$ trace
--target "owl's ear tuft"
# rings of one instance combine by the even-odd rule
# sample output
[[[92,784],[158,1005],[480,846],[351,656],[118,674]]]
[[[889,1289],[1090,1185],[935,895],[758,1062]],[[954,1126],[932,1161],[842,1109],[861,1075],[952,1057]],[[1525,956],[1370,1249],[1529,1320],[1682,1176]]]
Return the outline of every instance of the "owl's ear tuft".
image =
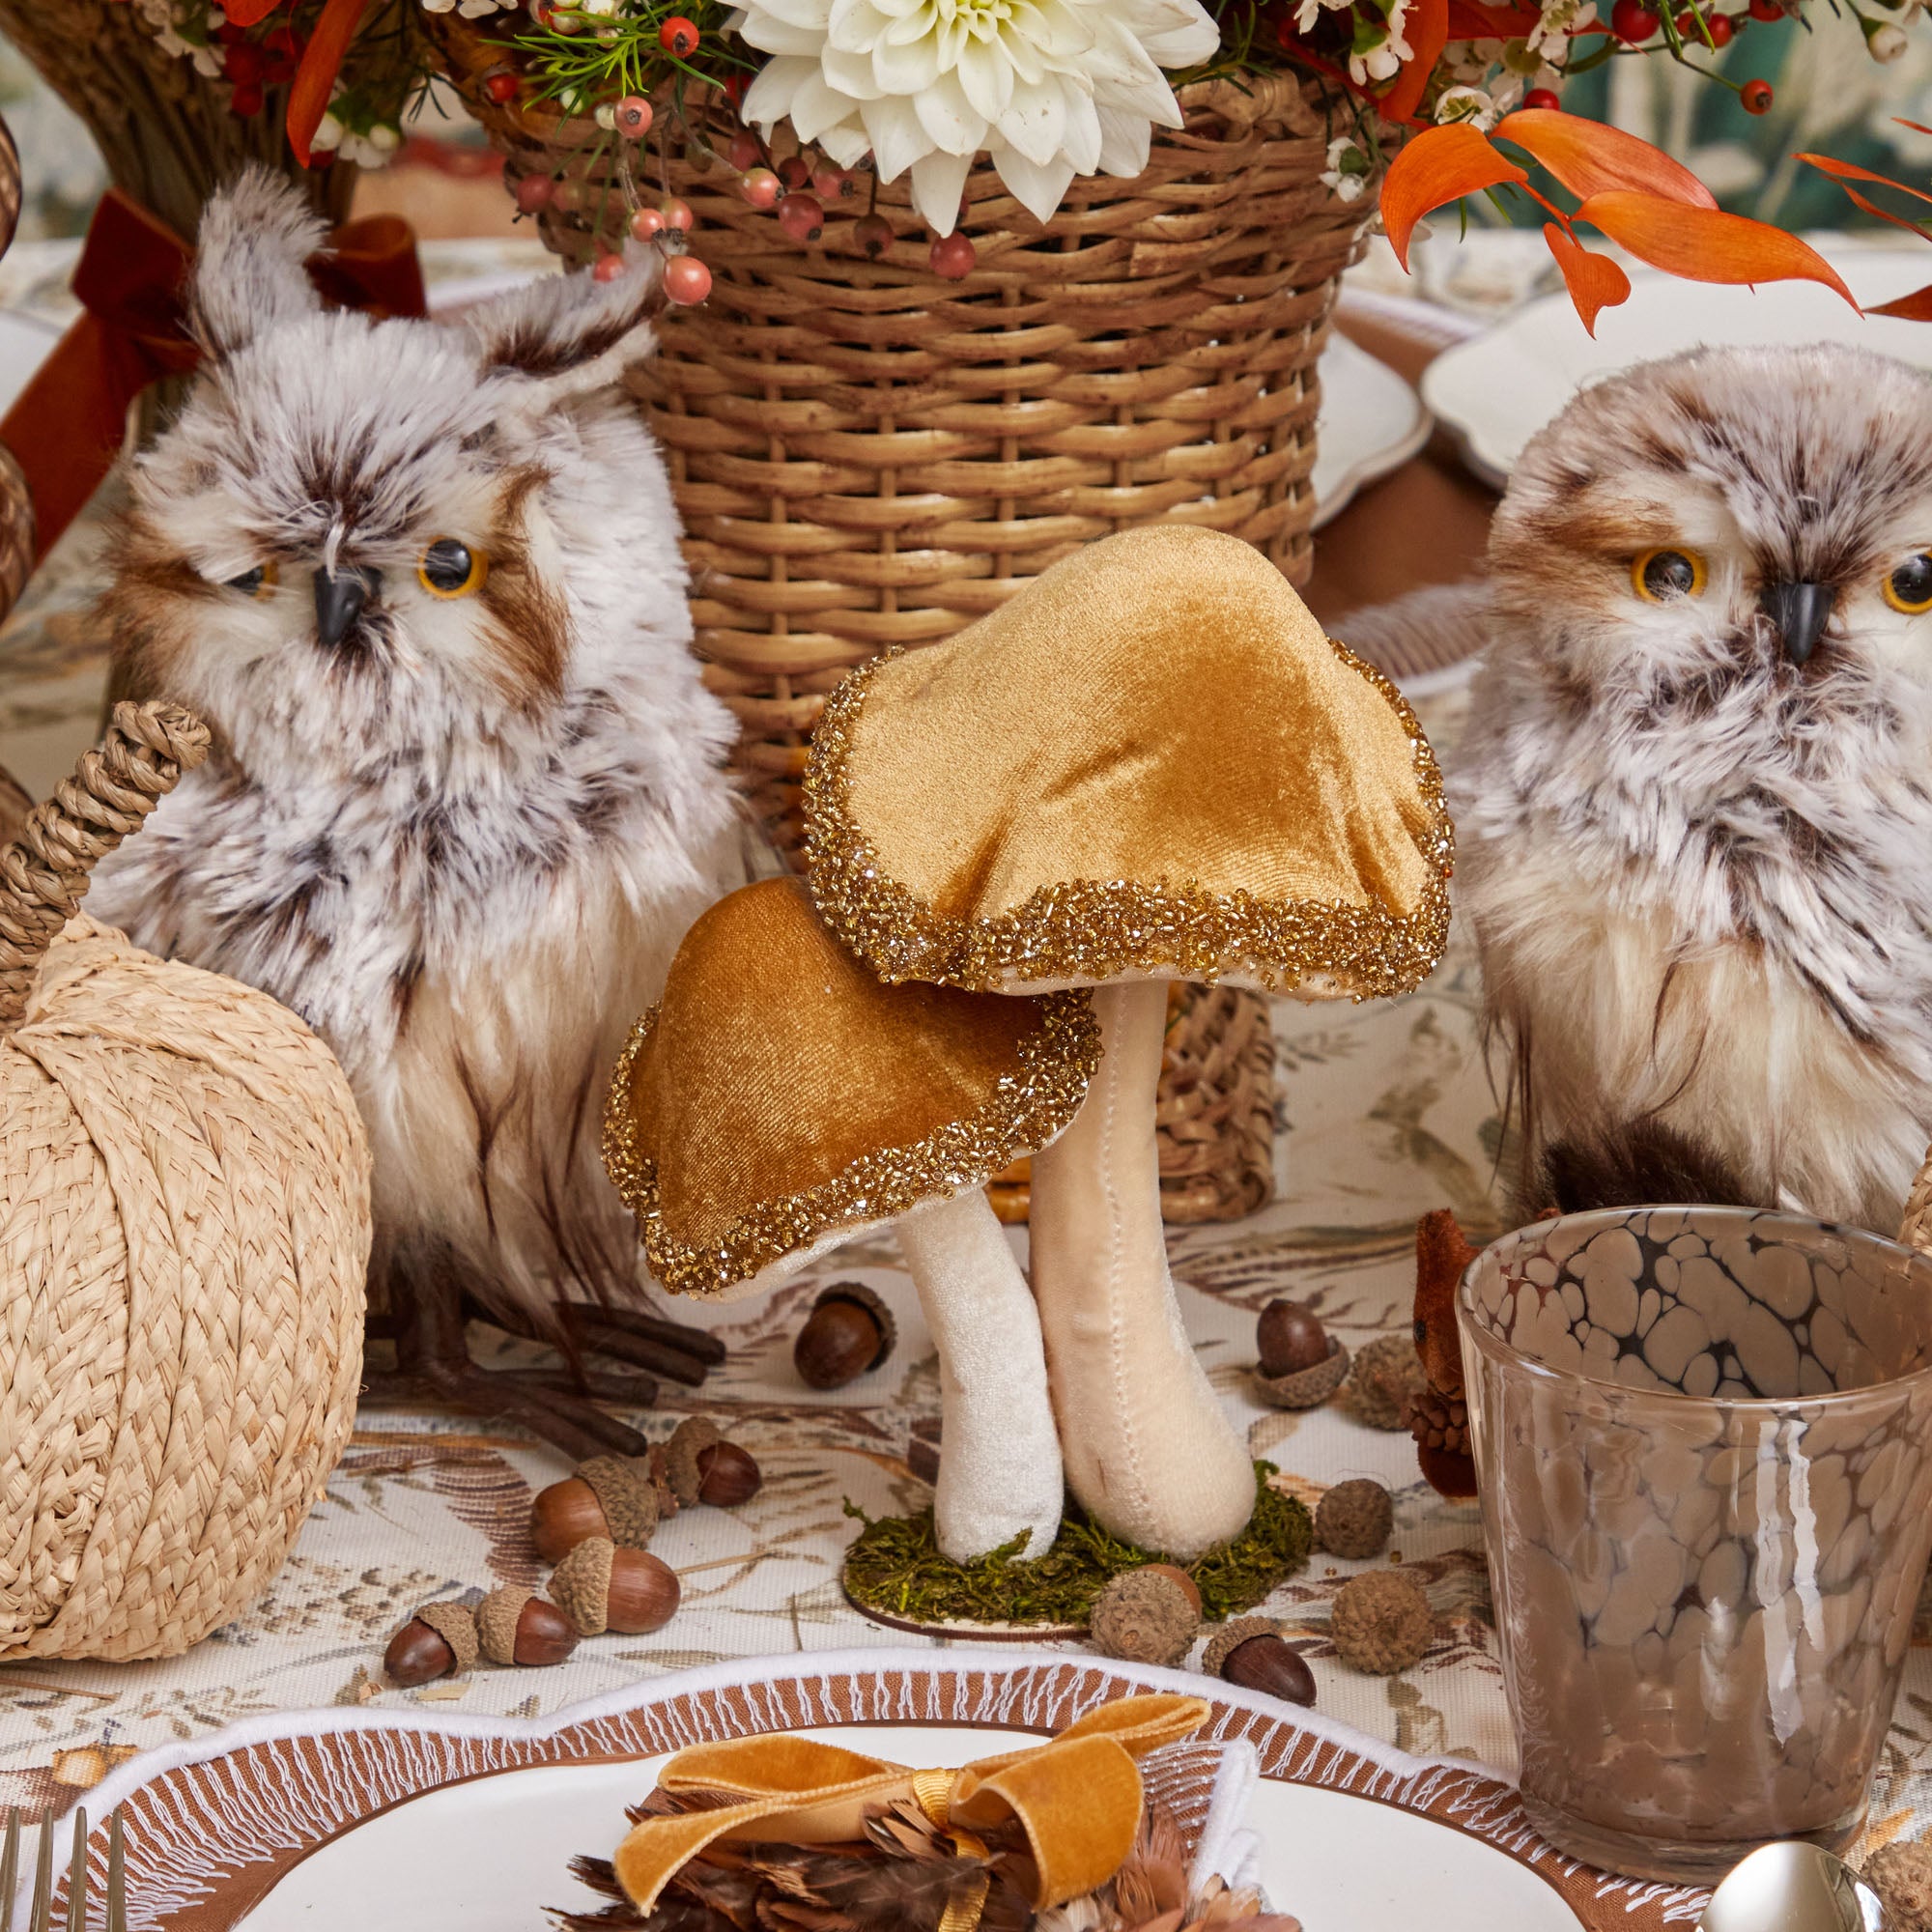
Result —
[[[201,224],[192,289],[192,328],[207,354],[218,359],[232,355],[259,336],[318,310],[322,303],[304,265],[325,244],[325,225],[297,189],[260,166],[250,166],[209,202]]]
[[[487,378],[522,379],[536,386],[530,400],[544,405],[610,384],[623,366],[648,353],[652,342],[647,319],[661,304],[661,261],[656,248],[632,246],[626,249],[622,270],[609,281],[599,281],[590,270],[542,277],[470,311],[463,323]]]

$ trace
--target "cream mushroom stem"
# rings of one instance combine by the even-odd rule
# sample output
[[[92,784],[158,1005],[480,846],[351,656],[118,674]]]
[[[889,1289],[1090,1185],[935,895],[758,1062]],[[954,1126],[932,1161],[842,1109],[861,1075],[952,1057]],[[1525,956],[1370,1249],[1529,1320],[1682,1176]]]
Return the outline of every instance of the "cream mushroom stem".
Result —
[[[1021,1560],[1043,1557],[1058,1536],[1064,1498],[1061,1451],[1049,1391],[1038,1316],[1024,1276],[982,1187],[974,1187],[912,1209],[897,1222],[898,1240],[938,1351],[942,1388],[942,1441],[935,1516],[938,1545],[946,1555],[961,1562],[982,1556],[1030,1531]]]
[[[1111,1533],[1151,1550],[1189,1559],[1241,1532],[1256,1501],[1253,1464],[1186,1337],[1167,1262],[1158,1176],[1155,1101],[1165,1038],[1168,989],[1165,981],[1143,980],[1099,987],[1093,995],[1102,1037],[1102,1059],[1083,1105],[1065,1133],[1032,1159],[1031,1266],[1069,1489],[1090,1515]]]

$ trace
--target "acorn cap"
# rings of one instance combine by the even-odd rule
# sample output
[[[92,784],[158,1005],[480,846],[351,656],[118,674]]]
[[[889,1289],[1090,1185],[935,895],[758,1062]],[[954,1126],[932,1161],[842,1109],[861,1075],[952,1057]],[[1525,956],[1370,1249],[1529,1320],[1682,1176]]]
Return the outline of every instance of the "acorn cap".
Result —
[[[1219,1677],[1229,1656],[1243,1643],[1256,1636],[1281,1634],[1286,1626],[1274,1618],[1248,1616],[1235,1619],[1221,1626],[1208,1639],[1205,1649],[1201,1667],[1208,1675]]]
[[[871,1316],[879,1330],[880,1340],[877,1350],[865,1372],[869,1373],[879,1367],[888,1359],[896,1344],[895,1320],[889,1306],[877,1293],[866,1285],[855,1281],[842,1281],[833,1284],[820,1293],[813,1304],[814,1309],[829,1302],[845,1301],[861,1306]]]
[[[1199,1614],[1178,1579],[1151,1565],[1114,1577],[1094,1599],[1088,1620],[1093,1643],[1106,1655],[1130,1662],[1167,1665],[1180,1662],[1199,1630]]]
[[[1387,1546],[1393,1526],[1393,1497],[1385,1487],[1370,1478],[1355,1478],[1331,1487],[1320,1499],[1313,1522],[1316,1542],[1329,1553],[1345,1559],[1359,1559],[1377,1555]]]
[[[455,1659],[452,1674],[464,1676],[475,1668],[479,1652],[478,1631],[474,1614],[467,1605],[450,1600],[424,1605],[414,1611],[414,1617],[438,1633],[449,1647]]]
[[[1074,1118],[1099,1056],[1098,1026],[1084,993],[1015,1002],[929,986],[887,986],[824,928],[799,880],[776,877],[741,889],[709,908],[689,930],[670,967],[662,1002],[638,1023],[615,1071],[606,1108],[603,1156],[613,1182],[636,1214],[652,1273],[673,1291],[713,1296],[763,1292],[846,1238],[891,1222],[917,1206],[975,1187],[1055,1138]]]
[[[1359,1420],[1376,1429],[1392,1432],[1406,1427],[1408,1399],[1427,1388],[1426,1375],[1409,1332],[1391,1332],[1373,1339],[1356,1353],[1350,1376],[1348,1401]]]
[[[1258,1366],[1255,1372],[1255,1383],[1262,1398],[1272,1406],[1290,1410],[1316,1407],[1333,1394],[1348,1375],[1351,1358],[1346,1346],[1332,1339],[1328,1358],[1308,1368],[1279,1377],[1266,1376]]]
[[[1432,971],[1446,945],[1453,838],[1435,761],[1415,716],[1387,678],[1328,639],[1274,563],[1230,534],[1156,523],[1080,548],[958,636],[911,653],[888,652],[845,677],[815,729],[804,786],[812,895],[833,930],[884,979],[1026,991],[1133,980],[1222,979],[1310,998],[1377,997],[1410,989]]]
[[[525,1605],[536,1595],[532,1590],[519,1586],[504,1586],[488,1593],[474,1611],[476,1632],[482,1655],[492,1663],[503,1666],[513,1665],[519,1621]]]
[[[548,1593],[583,1637],[601,1635],[608,1628],[609,1593],[617,1546],[606,1538],[591,1538],[575,1546],[557,1566],[549,1582]]]
[[[643,1463],[616,1456],[598,1456],[580,1463],[574,1473],[595,1492],[614,1543],[636,1548],[646,1548],[660,1520],[658,1492]]]
[[[1331,1613],[1331,1638],[1338,1658],[1357,1670],[1370,1674],[1394,1675],[1421,1660],[1435,1634],[1435,1619],[1420,1585],[1400,1572],[1385,1569],[1352,1577],[1336,1595]]]
[[[698,1461],[702,1451],[723,1440],[722,1432],[709,1417],[692,1416],[679,1423],[665,1446],[665,1463],[666,1477],[678,1503],[687,1508],[698,1502],[702,1479]]]

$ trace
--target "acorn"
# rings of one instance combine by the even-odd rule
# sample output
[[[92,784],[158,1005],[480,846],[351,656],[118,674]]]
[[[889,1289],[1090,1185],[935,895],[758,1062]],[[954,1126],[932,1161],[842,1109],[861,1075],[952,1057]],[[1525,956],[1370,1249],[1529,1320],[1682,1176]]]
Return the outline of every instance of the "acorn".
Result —
[[[742,1447],[727,1440],[722,1440],[697,1451],[698,1482],[697,1500],[719,1507],[735,1507],[749,1500],[761,1486],[762,1475],[756,1461]]]
[[[1258,1321],[1257,1339],[1261,1372],[1271,1379],[1293,1375],[1325,1362],[1330,1353],[1330,1340],[1317,1315],[1300,1303],[1278,1297],[1267,1304]]]
[[[384,1670],[392,1683],[400,1688],[412,1688],[445,1676],[467,1674],[476,1663],[479,1649],[477,1626],[470,1610],[461,1604],[444,1601],[422,1605],[395,1634],[384,1652]]]
[[[1349,1560],[1376,1556],[1388,1545],[1393,1523],[1393,1497],[1385,1486],[1367,1478],[1354,1478],[1331,1487],[1321,1498],[1313,1520],[1316,1543],[1329,1553]]]
[[[582,1636],[596,1636],[608,1631],[623,1634],[645,1634],[666,1625],[678,1608],[682,1590],[676,1574],[658,1558],[640,1549],[620,1548],[605,1539],[593,1538],[578,1545],[553,1574],[549,1586],[550,1596]]]
[[[1282,1625],[1269,1618],[1244,1617],[1227,1623],[1209,1639],[1203,1658],[1203,1669],[1238,1686],[1303,1706],[1313,1706],[1317,1694],[1313,1675],[1305,1660],[1281,1637]]]
[[[1350,1378],[1347,1399],[1357,1418],[1373,1428],[1391,1432],[1407,1428],[1410,1400],[1425,1393],[1428,1380],[1409,1331],[1382,1334],[1365,1345],[1356,1354]]]
[[[540,1557],[555,1565],[579,1543],[593,1537],[604,1537],[623,1547],[645,1548],[663,1514],[657,1490],[643,1462],[615,1456],[599,1456],[579,1464],[573,1476],[540,1491],[532,1506],[532,1535]]]
[[[1435,1620],[1423,1590],[1413,1578],[1396,1570],[1364,1573],[1350,1579],[1336,1595],[1331,1613],[1331,1639],[1342,1662],[1366,1674],[1394,1675],[1411,1666],[1423,1657],[1435,1635]]]
[[[1147,1565],[1116,1576],[1105,1585],[1090,1608],[1090,1634],[1094,1646],[1108,1656],[1134,1662],[1166,1665],[1179,1663],[1191,1646],[1199,1627],[1199,1590],[1172,1565]]]
[[[702,1452],[724,1440],[718,1426],[705,1416],[691,1416],[680,1422],[663,1447],[662,1459],[653,1456],[653,1467],[661,1462],[661,1476],[678,1506],[689,1507],[699,1500],[704,1476],[699,1461]]]
[[[482,1656],[498,1665],[541,1666],[561,1662],[573,1653],[579,1637],[559,1606],[520,1586],[505,1586],[488,1594],[474,1612]]]
[[[872,1290],[855,1281],[833,1284],[821,1293],[794,1344],[794,1364],[807,1386],[823,1391],[841,1387],[885,1363],[895,1344],[895,1322],[887,1305]]]

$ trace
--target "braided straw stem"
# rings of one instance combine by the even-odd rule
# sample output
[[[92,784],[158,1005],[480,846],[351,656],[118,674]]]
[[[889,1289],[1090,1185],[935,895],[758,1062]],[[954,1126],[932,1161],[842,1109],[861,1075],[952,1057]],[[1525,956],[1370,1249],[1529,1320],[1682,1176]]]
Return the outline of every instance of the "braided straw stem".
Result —
[[[118,704],[101,742],[81,756],[73,776],[32,811],[18,838],[0,855],[0,1037],[12,1033],[21,1021],[38,966],[54,939],[78,908],[95,864],[138,829],[157,802],[173,788],[184,771],[202,763],[211,743],[207,726],[181,705],[154,701]]]

